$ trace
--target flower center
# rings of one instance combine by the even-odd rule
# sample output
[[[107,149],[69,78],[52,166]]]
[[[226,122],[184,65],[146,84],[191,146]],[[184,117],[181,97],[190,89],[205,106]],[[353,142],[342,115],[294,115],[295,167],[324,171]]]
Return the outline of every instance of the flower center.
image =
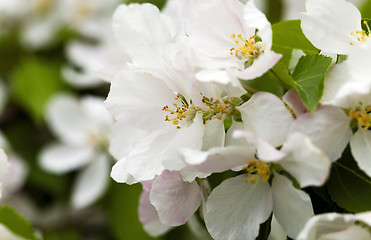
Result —
[[[359,43],[361,43],[368,39],[369,35],[365,32],[367,31],[362,30],[361,31],[357,31],[349,33],[351,34],[351,35],[354,39],[356,41]],[[368,31],[369,34],[370,30],[370,29],[366,20],[364,22],[363,20],[363,24],[367,27]],[[350,42],[350,45],[354,45],[354,43],[352,42]]]
[[[165,121],[172,122],[170,123],[175,124],[179,130],[184,124],[190,124],[193,120],[197,113],[201,113],[203,117],[203,121],[204,125],[207,121],[214,119],[222,120],[228,115],[232,114],[235,107],[241,102],[236,100],[233,98],[225,97],[220,100],[218,99],[208,98],[203,96],[202,102],[204,103],[204,107],[195,106],[190,99],[190,103],[188,103],[184,96],[178,93],[174,99],[181,102],[180,104],[176,103],[173,104],[173,109],[166,105],[161,109],[169,114],[165,116]]]
[[[241,34],[236,35],[234,32],[231,37],[232,38],[234,39],[235,43],[236,46],[231,48],[230,51],[230,55],[234,56],[233,55],[242,60],[252,61],[257,58],[261,52],[261,42],[255,42],[255,35],[250,37],[248,38],[250,39],[244,39],[241,35]]]
[[[361,103],[354,108],[355,109],[350,109],[349,114],[349,116],[356,120],[357,121],[359,126],[360,126],[366,130],[371,129],[371,106],[362,107],[362,105]]]
[[[261,178],[264,182],[268,181],[271,174],[270,165],[270,163],[267,163],[260,160],[253,159],[248,161],[248,165],[242,169],[247,172],[243,175],[246,177],[250,177],[244,181],[249,182],[254,184],[258,182]]]

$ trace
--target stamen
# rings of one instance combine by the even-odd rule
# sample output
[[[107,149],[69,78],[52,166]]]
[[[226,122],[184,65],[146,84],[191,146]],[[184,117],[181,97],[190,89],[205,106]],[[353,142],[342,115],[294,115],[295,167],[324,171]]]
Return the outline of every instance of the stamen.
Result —
[[[168,105],[165,105],[162,109],[170,114],[165,116],[165,121],[170,122],[175,125],[176,125],[179,130],[184,124],[192,122],[197,113],[202,114],[204,124],[208,121],[215,119],[222,120],[228,115],[233,113],[234,109],[240,102],[235,100],[234,98],[229,99],[228,97],[224,98],[221,100],[207,97],[203,96],[201,101],[206,105],[202,107],[196,106],[190,101],[191,105],[187,102],[183,95],[178,93],[174,99],[174,100],[181,101],[181,104],[173,103],[174,108],[170,109]]]
[[[269,179],[271,175],[270,164],[262,161],[260,160],[253,159],[248,161],[248,165],[242,169],[247,172],[243,175],[246,177],[245,182],[249,182],[254,184],[260,181],[261,178],[266,183]]]
[[[240,33],[236,38],[236,35],[234,32],[231,37],[235,40],[236,48],[234,47],[233,46],[230,50],[230,55],[234,55],[239,58],[243,60],[252,60],[256,59],[259,55],[261,51],[260,49],[260,45],[255,42],[255,35],[250,37],[248,38],[250,39],[244,39]]]
[[[360,126],[366,130],[367,130],[371,129],[371,106],[368,105],[368,106],[363,107],[361,102],[354,109],[350,109],[349,114],[349,116],[357,120],[359,126]]]

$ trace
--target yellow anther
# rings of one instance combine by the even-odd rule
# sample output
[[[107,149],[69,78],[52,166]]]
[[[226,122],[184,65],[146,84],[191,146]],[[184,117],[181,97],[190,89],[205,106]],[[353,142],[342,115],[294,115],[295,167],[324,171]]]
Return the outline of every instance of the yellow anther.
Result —
[[[230,49],[230,54],[240,58],[244,60],[252,60],[258,57],[260,53],[260,47],[257,46],[255,42],[255,36],[248,37],[250,38],[248,39],[244,39],[241,34],[238,34],[237,38],[234,32],[231,37],[232,38],[233,38],[237,48],[234,48],[234,47]]]
[[[248,161],[248,165],[242,169],[247,172],[246,173],[245,176],[247,177],[252,175],[254,176],[250,178],[250,182],[252,183],[256,183],[257,182],[261,179],[265,182],[267,182],[269,179],[271,174],[270,165],[269,163],[264,162],[260,160],[253,159]]]
[[[195,106],[190,100],[191,104],[190,106],[182,95],[178,93],[174,99],[180,101],[182,104],[173,103],[174,108],[170,109],[168,105],[165,105],[162,110],[170,113],[171,117],[168,115],[165,116],[165,121],[171,122],[175,125],[177,125],[178,130],[184,124],[188,122],[192,122],[197,113],[202,114],[203,118],[204,125],[208,121],[214,119],[223,120],[226,114],[232,114],[234,107],[228,100],[223,98],[223,101],[218,99],[203,97],[202,102],[206,105],[201,107],[199,106]]]
[[[349,116],[355,119],[358,123],[358,125],[366,130],[371,129],[371,106],[362,107],[362,106],[361,102],[356,108],[352,109],[349,110]]]

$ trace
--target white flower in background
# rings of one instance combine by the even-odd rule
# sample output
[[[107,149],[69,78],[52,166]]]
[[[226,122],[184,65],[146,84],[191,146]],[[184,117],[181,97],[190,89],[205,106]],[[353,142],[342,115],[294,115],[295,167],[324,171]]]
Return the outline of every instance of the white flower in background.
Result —
[[[233,73],[239,78],[247,80],[259,77],[275,65],[282,55],[274,53],[271,49],[272,41],[272,33],[271,26],[263,13],[255,7],[254,1],[249,1],[244,5],[237,0],[228,1],[226,0],[206,0],[200,1],[194,0],[188,2],[184,11],[184,17],[186,32],[193,47],[199,54],[195,59],[196,63],[205,69],[206,73],[200,78],[208,78],[207,75],[226,70]]]
[[[0,115],[3,111],[7,100],[7,91],[6,87],[3,83],[1,79],[0,80]]]
[[[323,152],[312,144],[308,137],[300,133],[293,133],[288,136],[288,130],[294,121],[292,114],[280,99],[270,93],[257,93],[248,101],[237,108],[241,113],[243,122],[240,127],[245,130],[233,133],[240,138],[235,140],[229,136],[234,131],[233,126],[229,131],[225,148],[212,148],[208,151],[200,151],[189,149],[182,149],[181,153],[185,162],[197,170],[204,173],[221,172],[231,169],[246,171],[246,174],[228,179],[213,190],[206,203],[205,221],[210,234],[216,239],[255,239],[259,231],[259,225],[266,220],[272,212],[290,237],[295,237],[309,218],[314,214],[309,196],[305,193],[295,188],[289,179],[277,173],[274,166],[278,164],[295,178],[299,183],[301,187],[324,184],[329,172],[330,162]],[[271,186],[267,181],[272,178]]]
[[[67,46],[67,56],[74,66],[75,65],[80,69],[76,70],[71,66],[67,66],[62,69],[62,73],[65,79],[71,84],[79,88],[93,87],[112,80],[115,74],[126,67],[129,60],[128,56],[121,48],[115,38],[112,31],[111,21],[107,19],[96,24],[101,27],[97,29],[100,35],[97,44],[91,44],[80,41],[76,41],[70,42]]]
[[[80,34],[90,37],[95,38],[100,36],[97,30],[99,29],[99,22],[103,19],[108,19],[112,14],[115,8],[119,4],[119,0],[100,1],[98,0],[65,0],[61,1],[45,0],[33,0],[31,1],[27,1],[28,11],[24,18],[21,34],[22,36],[21,41],[26,48],[33,49],[38,49],[50,45],[55,39],[59,30],[63,27],[67,27]]]
[[[108,144],[107,135],[111,129],[112,119],[104,107],[103,103],[103,99],[96,97],[85,97],[79,100],[69,95],[59,95],[51,100],[47,110],[47,119],[51,129],[59,139],[60,143],[54,143],[44,148],[40,154],[40,165],[46,170],[55,173],[60,174],[75,170],[81,169],[74,186],[71,200],[74,208],[83,208],[93,203],[103,194],[106,189],[108,182],[110,163],[110,158],[107,153]]]
[[[368,35],[366,33],[361,27],[361,15],[358,9],[353,4],[343,0],[328,0],[324,1],[320,0],[307,0],[306,5],[306,12],[301,15],[301,27],[306,37],[311,41],[314,46],[323,51],[332,54],[350,54],[355,48],[359,46],[368,39]]]
[[[27,176],[28,168],[26,164],[23,159],[22,159],[13,152],[8,142],[2,132],[0,132],[0,148],[3,149],[6,153],[8,161],[8,165],[7,172],[0,176],[0,181],[2,185],[2,200],[12,197],[14,193],[18,191],[22,187],[25,182]]]
[[[365,213],[351,214],[327,213],[314,216],[307,222],[305,226],[296,239],[299,240],[343,240],[348,239],[367,240],[371,239],[371,234],[370,230],[371,226],[371,212],[363,212]]]
[[[2,177],[6,174],[9,167],[9,162],[8,164],[7,156],[3,149],[0,148],[0,177]],[[2,197],[2,189],[3,187],[1,181],[0,183],[0,197]]]

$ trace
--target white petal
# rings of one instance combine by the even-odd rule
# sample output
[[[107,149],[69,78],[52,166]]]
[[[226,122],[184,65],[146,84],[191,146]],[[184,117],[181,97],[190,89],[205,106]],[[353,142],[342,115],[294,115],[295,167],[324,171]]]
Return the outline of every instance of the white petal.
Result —
[[[246,2],[244,9],[243,10],[243,18],[245,26],[248,29],[256,29],[258,30],[258,34],[262,39],[264,46],[265,50],[270,50],[272,42],[272,32],[270,23],[263,12],[261,12],[258,8],[257,9],[253,0]]]
[[[2,177],[6,174],[7,170],[9,167],[9,165],[8,158],[3,149],[0,148],[0,177]]]
[[[18,237],[17,235],[13,234],[13,232],[11,231],[6,227],[4,225],[0,224],[0,239],[9,240],[27,240],[24,238]]]
[[[238,71],[235,73],[238,77],[242,79],[247,80],[253,79],[259,77],[265,73],[270,69],[279,61],[282,56],[281,54],[278,54],[268,49],[263,52],[265,53],[260,54],[258,58],[254,61],[252,65],[245,69],[240,71]]]
[[[114,125],[110,134],[109,139],[110,146],[109,147],[109,152],[115,157],[113,158],[119,159],[123,157],[130,152],[137,143],[148,134],[148,131],[139,129],[124,123],[117,121]]]
[[[341,157],[341,155],[346,146],[347,145],[352,134],[349,124],[350,119],[344,113],[341,109],[335,107],[327,106],[322,106],[313,113],[309,112],[298,117],[290,129],[290,133],[295,132],[300,132],[308,136],[315,145],[325,152],[325,153],[331,161],[334,161]]]
[[[172,106],[172,103],[176,103],[174,99],[176,95],[173,91],[168,88],[163,81],[148,74],[138,73],[131,71],[124,71],[116,75],[111,84],[111,89],[105,103],[107,108],[116,120],[124,121],[127,123],[143,129],[150,130],[158,129],[165,126],[169,125],[169,122],[165,122],[165,118],[166,112],[161,110],[165,105]]]
[[[343,240],[356,239],[363,240],[367,240],[371,239],[371,235],[369,231],[359,226],[352,226],[348,228],[347,228],[344,230],[340,230],[340,231],[327,234],[323,235],[324,236],[320,238],[322,239],[330,239]]]
[[[191,126],[178,129],[174,126],[157,130],[152,132],[146,136],[132,149],[128,155],[118,161],[113,167],[111,175],[116,181],[128,183],[130,184],[135,182],[152,180],[157,175],[161,174],[162,171],[166,169],[173,170],[179,170],[186,166],[185,165],[178,154],[178,149],[186,147],[197,149],[201,149],[204,124],[203,126],[200,116],[196,116]]]
[[[72,206],[77,209],[86,207],[95,202],[98,198],[102,196],[107,188],[109,180],[109,164],[107,156],[101,155],[96,157],[90,165],[79,174],[76,182],[73,189],[72,196]]]
[[[43,149],[40,154],[39,161],[42,168],[48,171],[55,173],[64,173],[73,170],[77,169],[85,165],[91,161],[94,154],[94,150],[90,148],[71,146],[59,144],[52,144]]]
[[[350,144],[352,154],[360,169],[364,171],[367,175],[371,177],[371,158],[370,160],[371,152],[371,131],[365,130],[363,128],[359,127],[359,128],[355,134],[351,137]]]
[[[257,184],[247,183],[245,182],[246,178],[242,175],[226,180],[213,190],[206,204],[206,211],[205,220],[208,231],[215,240],[233,240],[238,239],[253,240],[257,237],[259,230],[259,225],[267,219],[271,213],[273,206],[272,192],[268,183],[261,181]]]
[[[146,232],[151,236],[155,237],[161,235],[165,233],[173,227],[169,226],[162,224],[159,218],[157,211],[153,205],[151,203],[149,199],[150,192],[145,190],[143,190],[140,197],[139,206],[139,218]]]
[[[322,50],[329,53],[348,54],[352,50],[351,42],[355,43],[355,42],[350,33],[361,30],[361,16],[359,10],[352,4],[344,0],[328,0],[324,1],[320,0],[308,0],[306,3],[306,7],[307,13],[301,15],[301,26],[306,37],[311,41],[313,45]]]
[[[247,131],[236,130],[234,133],[234,137],[239,138],[244,137],[249,143],[253,144],[256,148],[256,154],[258,158],[269,162],[273,161],[277,161],[285,157],[286,153],[276,149],[275,147],[271,145],[267,142],[259,137],[255,134],[253,134]]]
[[[203,139],[202,150],[207,150],[214,147],[220,147],[224,146],[225,136],[224,122],[222,120],[214,119],[210,121],[208,121],[205,125],[205,129]]]
[[[189,217],[193,215],[200,205],[202,196],[199,188],[196,182],[189,183],[187,182],[183,182],[181,175],[175,171],[165,171],[153,182],[150,197],[150,201],[157,210],[161,222],[167,225],[176,226],[184,224],[188,219]]]
[[[272,221],[271,224],[271,231],[268,237],[268,240],[285,240],[287,239],[287,235],[283,228],[282,227],[278,222],[275,216],[273,215]]]
[[[191,166],[195,169],[201,172],[209,173],[218,172],[222,172],[243,165],[247,165],[248,161],[255,158],[255,149],[251,146],[248,145],[244,147],[229,146],[220,148],[213,148],[206,152],[190,149],[180,149],[180,152],[185,163]]]
[[[245,126],[246,130],[250,131],[274,146],[280,146],[286,138],[286,135],[290,126],[293,121],[293,118],[291,114],[286,108],[283,103],[279,98],[272,94],[264,92],[258,92],[248,101],[242,105],[236,108],[241,112],[241,116]]]
[[[312,144],[309,138],[304,135],[297,132],[290,135],[287,141],[283,146],[281,150],[287,153],[287,157],[283,159],[279,162],[284,168],[286,170],[295,177],[302,187],[312,185],[316,186],[324,184],[329,174],[331,162],[323,152],[318,148]]]
[[[350,232],[355,231],[358,235],[352,235],[351,238],[345,238],[348,239],[361,239],[363,240],[370,239],[370,232],[366,238],[357,238],[359,237],[366,236],[359,232],[362,232],[351,227],[355,227],[355,222],[356,218],[355,215],[349,214],[344,214],[344,215],[337,213],[329,213],[317,215],[311,218],[306,224],[304,228],[300,233],[297,238],[297,240],[314,240],[321,239],[319,240],[334,239],[340,239],[338,238],[328,238],[326,237],[335,233],[342,235],[342,233],[345,233],[345,237],[349,233],[347,229],[351,228]]]
[[[215,58],[231,59],[229,50],[233,45],[234,41],[231,37],[233,33],[245,35],[245,32],[242,21],[243,7],[242,3],[236,0],[226,0],[204,1],[194,0],[188,2],[184,11],[186,32],[192,42],[196,45],[198,50],[204,55]],[[253,34],[247,33],[248,37]]]
[[[314,215],[312,204],[309,195],[302,191],[295,188],[290,180],[285,177],[275,173],[272,184],[273,197],[274,199],[274,207],[273,211],[278,221],[285,230],[288,236],[292,238],[295,238],[304,226],[308,219]]]
[[[121,4],[116,10],[113,17],[113,29],[119,44],[125,51],[131,55],[143,45],[147,43],[154,42],[162,44],[163,43],[171,42],[175,34],[175,27],[171,21],[167,16],[161,14],[157,7],[151,4],[133,4],[127,5]]]

